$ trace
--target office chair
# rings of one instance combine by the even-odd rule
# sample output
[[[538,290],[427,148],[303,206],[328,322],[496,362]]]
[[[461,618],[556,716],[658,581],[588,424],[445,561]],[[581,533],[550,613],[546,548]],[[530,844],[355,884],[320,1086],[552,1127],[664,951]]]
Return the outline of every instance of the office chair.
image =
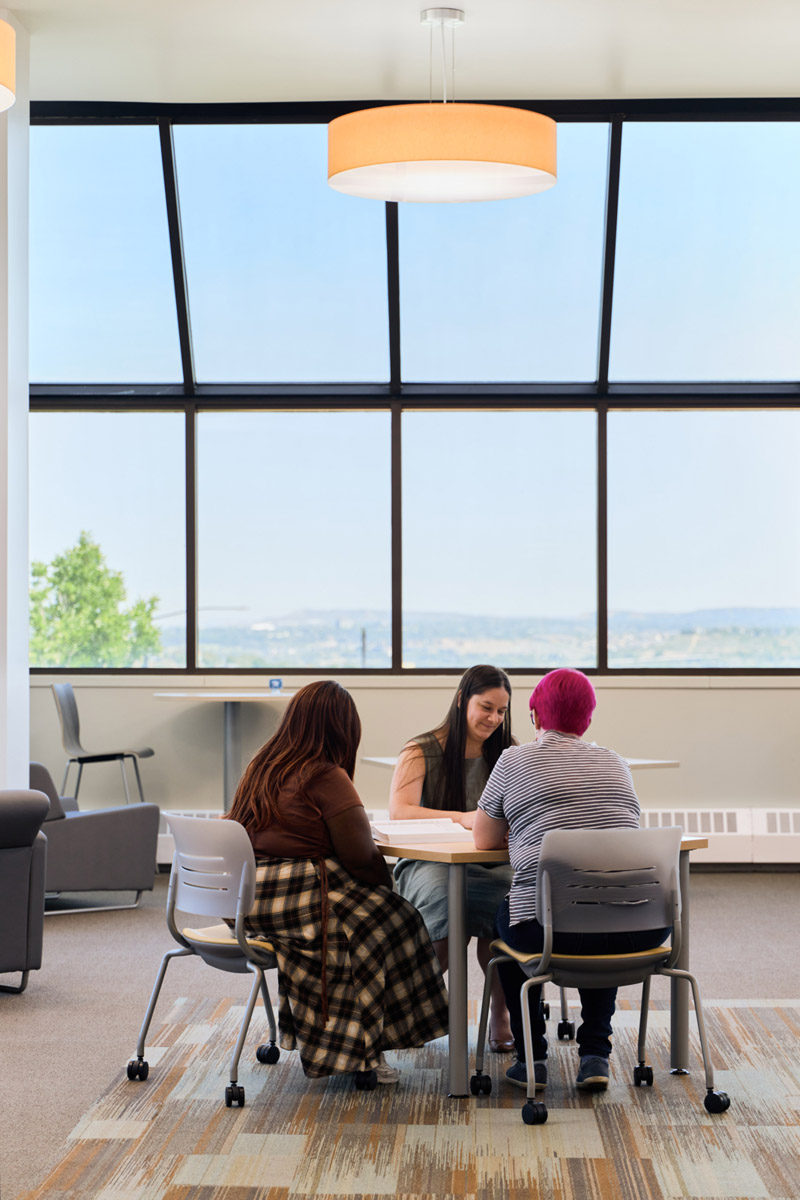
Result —
[[[238,1065],[259,991],[262,996],[269,1025],[269,1044],[259,1046],[255,1054],[260,1063],[277,1063],[280,1053],[276,1043],[276,1026],[264,970],[278,966],[269,942],[246,936],[244,922],[253,905],[255,890],[255,859],[250,839],[241,824],[228,820],[211,820],[164,813],[176,844],[167,902],[166,918],[169,931],[181,948],[168,951],[163,957],[139,1036],[135,1058],[128,1063],[127,1075],[130,1080],[146,1080],[150,1068],[145,1058],[145,1042],[169,962],[178,957],[197,955],[208,965],[232,973],[252,973],[254,978],[230,1066],[230,1084],[225,1089],[225,1106],[244,1106],[245,1090],[238,1083]],[[175,910],[198,916],[235,920],[234,929],[224,923],[205,928],[177,928]]]
[[[66,786],[70,766],[75,762],[78,767],[78,773],[74,796],[77,801],[84,764],[89,763],[119,761],[122,774],[126,803],[131,803],[124,761],[129,758],[133,764],[141,802],[145,802],[138,765],[138,759],[153,756],[154,752],[151,748],[113,750],[95,753],[87,752],[81,744],[78,710],[72,685],[68,683],[51,684],[61,727],[62,743],[68,756],[61,788],[61,795],[66,794]]]
[[[673,968],[681,949],[681,905],[678,864],[682,833],[680,826],[651,829],[573,830],[548,831],[543,839],[537,872],[536,917],[545,934],[541,953],[518,952],[499,939],[492,944],[497,953],[487,969],[479,1029],[475,1072],[470,1081],[472,1095],[491,1093],[491,1078],[483,1072],[489,997],[494,967],[498,962],[515,960],[528,977],[520,990],[526,1063],[533,1063],[533,1041],[528,996],[530,988],[551,981],[561,987],[611,987],[642,983],[642,994],[637,1060],[633,1075],[634,1086],[653,1086],[653,1071],[645,1062],[645,1043],[651,978],[655,974],[684,979],[691,984],[707,1086],[703,1104],[709,1113],[723,1113],[731,1103],[726,1093],[715,1091],[699,988],[693,974]],[[663,928],[672,926],[672,945],[625,954],[582,956],[552,952],[553,940],[558,933],[629,932]],[[547,1122],[547,1106],[535,1100],[534,1071],[528,1070],[527,1098],[522,1110],[523,1122],[532,1125]]]

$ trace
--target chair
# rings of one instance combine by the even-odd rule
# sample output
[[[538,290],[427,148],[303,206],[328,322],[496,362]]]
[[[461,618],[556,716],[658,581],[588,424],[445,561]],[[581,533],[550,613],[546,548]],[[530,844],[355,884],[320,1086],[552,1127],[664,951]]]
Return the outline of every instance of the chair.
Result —
[[[130,759],[133,765],[141,803],[144,799],[137,759],[153,756],[154,752],[151,748],[127,749],[90,753],[83,748],[80,741],[80,729],[77,705],[72,685],[68,683],[51,684],[61,726],[62,742],[68,756],[60,793],[66,793],[66,785],[70,766],[75,762],[78,767],[78,775],[74,795],[77,800],[84,765],[88,763],[119,761],[121,770],[126,799],[126,803],[131,803],[124,760]]]
[[[499,939],[492,944],[498,955],[491,960],[487,973],[479,1028],[476,1072],[469,1083],[473,1094],[489,1094],[492,1080],[483,1071],[488,1005],[494,966],[498,962],[515,960],[528,977],[521,989],[523,1028],[527,1063],[533,1063],[533,1039],[527,994],[532,987],[551,981],[561,987],[611,987],[642,983],[642,996],[638,1043],[638,1064],[633,1071],[634,1086],[653,1086],[653,1072],[644,1060],[650,985],[653,974],[688,980],[692,990],[705,1072],[705,1109],[711,1113],[724,1112],[731,1103],[726,1093],[715,1091],[699,989],[694,975],[674,967],[681,950],[681,904],[678,867],[682,830],[679,826],[653,829],[575,830],[548,831],[543,839],[537,873],[536,918],[544,932],[543,951],[531,954],[516,951]],[[663,928],[672,926],[672,945],[625,954],[583,956],[553,953],[553,939],[558,933],[629,932]],[[547,1119],[547,1106],[534,1100],[534,1072],[528,1071],[527,1097],[521,1113],[526,1124],[543,1124]]]
[[[174,840],[175,850],[166,909],[167,926],[180,947],[164,954],[139,1036],[135,1058],[128,1063],[127,1073],[129,1080],[146,1080],[150,1068],[144,1056],[146,1038],[169,962],[174,958],[197,955],[209,966],[235,973],[252,973],[254,978],[230,1066],[230,1084],[224,1089],[226,1107],[245,1105],[245,1089],[238,1084],[238,1065],[259,991],[262,996],[269,1025],[269,1044],[259,1046],[255,1054],[259,1063],[277,1063],[276,1026],[264,970],[278,966],[270,945],[265,940],[246,936],[244,923],[255,897],[255,859],[251,843],[243,826],[230,820],[211,820],[165,813]],[[175,911],[236,922],[233,930],[225,923],[204,928],[177,928]]]
[[[81,812],[73,798],[59,796],[49,771],[40,762],[30,762],[30,785],[46,796],[50,805],[43,828],[48,844],[46,875],[46,892],[134,891],[136,895],[134,903],[52,910],[47,915],[92,911],[107,911],[138,907],[143,890],[153,890],[156,872],[156,856],[160,811],[156,804],[144,804]]]
[[[0,792],[0,973],[22,972],[19,986],[0,985],[0,992],[20,994],[26,989],[30,971],[41,968],[47,840],[40,830],[48,810],[48,799],[37,791],[15,790]]]

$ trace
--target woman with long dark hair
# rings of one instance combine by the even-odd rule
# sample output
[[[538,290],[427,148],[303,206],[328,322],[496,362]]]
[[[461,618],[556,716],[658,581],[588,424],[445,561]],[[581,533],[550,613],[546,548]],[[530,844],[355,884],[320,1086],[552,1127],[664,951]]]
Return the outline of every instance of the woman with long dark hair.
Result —
[[[465,672],[444,720],[436,728],[410,740],[399,756],[392,783],[389,814],[392,819],[449,818],[471,830],[479,798],[501,753],[512,744],[510,709],[511,685],[505,672],[493,666],[477,665]],[[396,889],[420,911],[443,971],[448,967],[447,864],[402,859],[395,868]],[[478,958],[484,971],[490,959],[496,909],[511,887],[510,866],[470,864],[467,869],[467,935],[476,937]],[[489,1031],[489,1047],[498,1052],[512,1051],[514,1045],[501,984],[495,975]]]
[[[377,1082],[395,1083],[399,1075],[382,1057],[385,1050],[419,1046],[447,1032],[447,1000],[440,970],[419,913],[392,890],[391,874],[374,842],[365,810],[352,782],[362,727],[351,695],[335,681],[323,681],[301,688],[291,701],[275,734],[258,752],[242,775],[228,818],[240,822],[250,835],[257,861],[256,897],[248,922],[252,934],[265,936],[275,948],[279,973],[279,1022],[282,1047],[299,1050],[304,1072],[312,1077],[348,1072],[377,1072]]]

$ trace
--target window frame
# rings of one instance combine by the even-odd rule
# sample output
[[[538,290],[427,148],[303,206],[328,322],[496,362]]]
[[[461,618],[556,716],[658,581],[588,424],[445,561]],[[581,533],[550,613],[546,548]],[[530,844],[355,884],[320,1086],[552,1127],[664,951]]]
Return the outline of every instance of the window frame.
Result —
[[[800,99],[757,99],[597,101],[501,101],[507,105],[543,112],[559,122],[598,122],[610,127],[596,378],[593,383],[557,384],[525,383],[435,384],[403,383],[400,352],[398,204],[385,203],[387,312],[389,325],[389,382],[370,384],[200,384],[196,379],[172,128],[179,124],[326,123],[344,113],[398,102],[247,104],[140,104],[31,102],[31,126],[155,124],[159,130],[183,381],[180,385],[30,384],[30,411],[144,411],[183,412],[185,420],[186,510],[186,666],[182,668],[69,668],[70,674],[263,676],[265,668],[211,668],[198,666],[196,515],[196,424],[199,411],[323,408],[334,410],[374,407],[391,413],[391,459],[392,667],[346,669],[352,676],[421,676],[459,674],[460,668],[402,668],[402,557],[401,414],[410,409],[573,408],[593,410],[597,420],[597,666],[586,671],[593,676],[800,676],[800,668],[665,668],[608,666],[607,537],[607,417],[610,409],[800,409],[800,382],[709,382],[610,383],[608,379],[622,143],[626,122],[767,122],[800,121]],[[549,669],[546,663],[511,669],[515,675],[540,674]],[[311,667],[280,668],[284,676],[309,674]],[[62,674],[66,668],[35,667],[32,674]],[[342,674],[335,669],[312,668],[315,675]]]

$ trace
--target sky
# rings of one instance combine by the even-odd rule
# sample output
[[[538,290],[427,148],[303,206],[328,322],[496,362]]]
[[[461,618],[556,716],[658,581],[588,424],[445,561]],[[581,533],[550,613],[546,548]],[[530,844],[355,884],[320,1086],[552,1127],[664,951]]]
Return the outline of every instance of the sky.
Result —
[[[388,360],[384,205],[334,193],[325,180],[325,126],[184,126],[176,129],[175,143],[197,373],[200,381],[387,381]],[[796,220],[800,166],[800,124],[632,124],[624,130],[611,360],[612,380],[800,378],[800,228]],[[560,126],[558,186],[541,196],[488,204],[400,206],[402,373],[407,380],[592,380],[595,373],[608,130],[603,124]],[[411,610],[518,615],[580,615],[595,609],[596,423],[592,413],[405,413],[403,417],[404,603]],[[385,412],[201,414],[198,425],[200,606],[208,613],[253,612],[253,621],[301,607],[389,608],[389,417]],[[612,610],[675,611],[708,607],[800,605],[800,504],[794,480],[800,447],[800,414],[792,412],[619,413],[609,416],[609,603]],[[31,140],[31,378],[36,382],[177,382],[180,363],[157,131],[153,128],[35,128]],[[128,582],[130,596],[158,594],[162,615],[184,608],[183,416],[143,414],[34,414],[31,423],[31,552],[47,561],[89,529]],[[62,487],[66,445],[71,486]]]

